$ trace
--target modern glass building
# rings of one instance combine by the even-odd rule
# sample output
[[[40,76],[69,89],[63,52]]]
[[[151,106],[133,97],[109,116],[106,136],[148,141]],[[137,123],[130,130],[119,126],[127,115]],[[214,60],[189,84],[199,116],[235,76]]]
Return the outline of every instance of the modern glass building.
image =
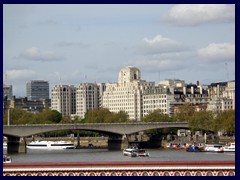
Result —
[[[26,95],[29,101],[30,100],[34,100],[49,99],[49,85],[48,81],[38,80],[31,80],[26,83]]]

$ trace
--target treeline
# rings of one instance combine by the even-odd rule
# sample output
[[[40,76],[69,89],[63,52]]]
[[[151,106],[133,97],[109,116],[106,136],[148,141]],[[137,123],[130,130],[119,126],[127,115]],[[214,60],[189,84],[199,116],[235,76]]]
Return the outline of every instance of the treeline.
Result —
[[[24,110],[17,108],[15,108],[10,110],[10,123],[11,125],[28,124],[54,124],[66,121],[64,116],[63,118],[61,114],[57,110],[44,109],[43,112],[31,113],[33,112],[28,112]],[[8,111],[5,111],[4,114],[3,120],[3,124],[5,124],[6,126],[8,119]]]
[[[204,132],[213,132],[224,131],[226,135],[231,135],[235,134],[235,110],[215,111],[208,111],[204,110],[200,111],[195,111],[195,109],[191,106],[182,106],[182,107],[174,116],[174,121],[179,122],[180,122],[184,121],[189,123],[189,127],[193,132],[196,131],[200,130]]]
[[[227,135],[231,135],[235,134],[235,110],[222,111],[216,112],[208,111],[204,110],[200,111],[196,111],[192,106],[184,105],[171,117],[161,112],[161,110],[156,110],[143,117],[141,121],[148,122],[189,122],[189,127],[192,132],[200,130],[206,132],[213,132],[224,131]],[[62,116],[58,111],[54,110],[46,109],[42,112],[37,113],[27,112],[23,110],[15,108],[16,109],[11,109],[11,120],[10,124],[54,124],[58,123],[62,124],[71,123],[121,123],[134,122],[137,120],[129,120],[128,114],[123,111],[117,113],[111,112],[105,108],[98,108],[87,111],[83,120],[78,117]],[[7,111],[5,111],[3,119],[3,124],[7,125]]]
[[[54,124],[58,123],[62,124],[71,123],[120,123],[127,122],[128,120],[128,114],[125,112],[121,111],[117,113],[110,112],[108,109],[104,108],[98,108],[91,110],[90,110],[85,114],[85,118],[81,120],[78,116],[72,117],[68,116],[64,116],[56,110],[44,109],[43,112],[39,112],[35,113],[25,111],[18,108],[13,108],[15,109],[11,109],[10,116],[10,124],[14,125],[25,124]],[[8,112],[6,111],[5,110],[3,120],[3,124],[6,125],[8,120]]]

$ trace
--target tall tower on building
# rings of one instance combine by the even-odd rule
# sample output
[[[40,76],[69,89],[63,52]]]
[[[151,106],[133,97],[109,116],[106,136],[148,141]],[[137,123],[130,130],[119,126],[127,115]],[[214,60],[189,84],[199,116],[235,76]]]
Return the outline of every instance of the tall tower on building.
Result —
[[[111,112],[115,112],[124,111],[128,113],[130,119],[139,121],[143,117],[142,94],[143,89],[153,87],[155,83],[153,82],[147,82],[143,80],[141,80],[141,73],[139,69],[135,67],[129,66],[128,67],[122,68],[119,73],[118,79],[118,83],[107,83],[106,85],[106,89],[103,94],[103,107],[108,108]]]
[[[48,81],[38,80],[31,80],[26,83],[26,95],[29,100],[38,100],[49,99],[49,85]]]

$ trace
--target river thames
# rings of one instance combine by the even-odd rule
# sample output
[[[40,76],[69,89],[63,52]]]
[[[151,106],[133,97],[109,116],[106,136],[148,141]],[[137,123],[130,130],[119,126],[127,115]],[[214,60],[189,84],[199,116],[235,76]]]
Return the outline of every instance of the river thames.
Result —
[[[89,162],[112,161],[159,161],[157,162],[164,161],[175,161],[173,162],[180,161],[215,161],[219,160],[223,161],[234,160],[235,162],[235,153],[231,152],[220,153],[202,152],[187,152],[183,150],[158,149],[145,149],[150,153],[150,157],[133,157],[123,156],[122,151],[120,150],[96,149],[76,149],[54,150],[32,150],[28,149],[26,153],[10,154],[12,158],[12,163],[17,162]],[[6,153],[6,150],[3,151]]]

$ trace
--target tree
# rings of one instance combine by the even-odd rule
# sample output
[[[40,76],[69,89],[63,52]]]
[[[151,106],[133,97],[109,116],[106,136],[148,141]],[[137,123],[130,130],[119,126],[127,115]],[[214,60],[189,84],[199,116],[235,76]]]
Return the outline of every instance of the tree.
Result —
[[[160,109],[156,109],[158,110],[155,110],[151,112],[145,116],[143,117],[143,121],[146,122],[169,122],[173,120],[168,116],[170,115],[164,114]],[[165,128],[163,129],[154,129],[145,131],[145,133],[150,134],[154,134],[165,133],[169,131],[169,128]]]
[[[172,121],[170,117],[166,114],[162,113],[163,112],[159,109],[155,110],[151,112],[145,116],[144,115],[143,121],[146,122],[167,122]]]
[[[118,113],[114,113],[112,112],[106,115],[106,116],[104,120],[105,123],[120,123],[127,122],[128,120],[128,115],[127,113],[123,111],[119,111]]]
[[[226,110],[228,111],[224,111],[216,112],[215,118],[215,122],[216,130],[219,131],[223,130],[229,135],[233,135],[235,132],[235,110]]]
[[[195,112],[195,111],[194,107],[191,106],[187,104],[185,105],[184,105],[178,108],[180,109],[174,114],[174,120],[177,122],[186,122],[187,120],[187,123],[190,119],[192,115],[193,116]]]
[[[202,110],[204,111],[194,112],[194,114],[189,117],[188,116],[189,127],[192,131],[196,131],[200,130],[206,132],[213,131],[215,130],[214,126],[214,122],[213,113],[210,111]]]
[[[51,110],[52,114],[52,119],[50,120],[56,123],[59,123],[62,119],[62,114],[56,110]]]
[[[85,115],[85,122],[88,123],[104,123],[107,115],[110,115],[111,113],[108,109],[104,108],[93,108],[95,109],[88,110],[86,114]]]

